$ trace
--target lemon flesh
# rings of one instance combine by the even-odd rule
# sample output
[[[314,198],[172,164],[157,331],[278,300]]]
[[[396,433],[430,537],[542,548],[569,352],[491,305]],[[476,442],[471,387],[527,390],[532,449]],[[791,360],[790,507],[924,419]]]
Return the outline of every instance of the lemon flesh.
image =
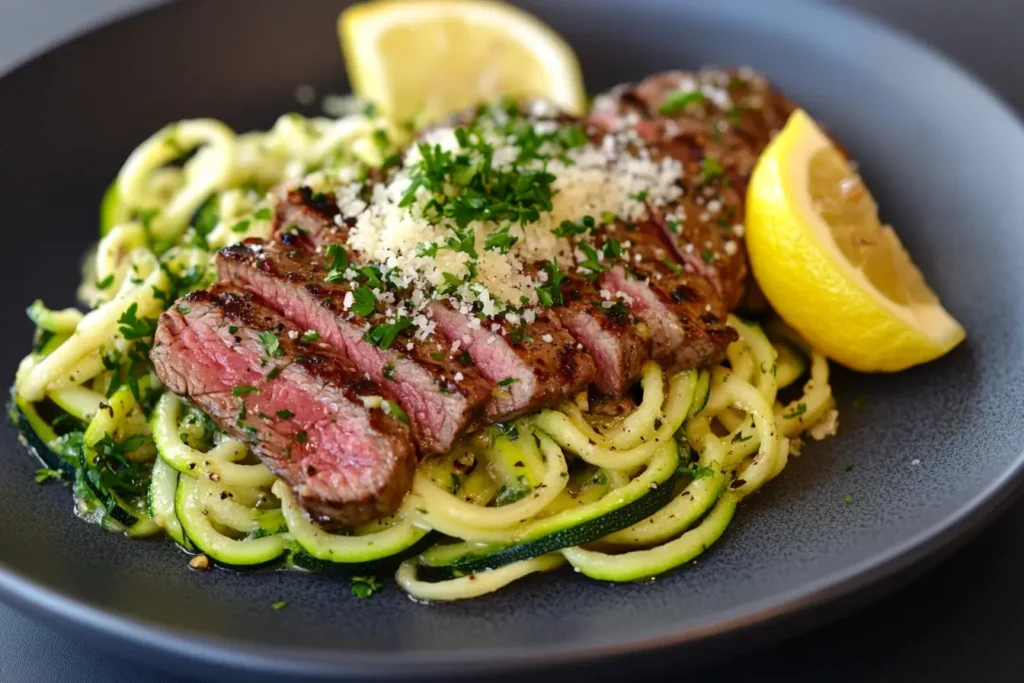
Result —
[[[821,352],[852,369],[863,371],[896,371],[938,358],[956,346],[966,336],[962,327],[943,308],[891,228],[879,222],[877,205],[859,175],[806,113],[798,109],[761,156],[750,181],[747,202],[747,242],[753,273],[773,308]]]
[[[506,95],[545,97],[572,114],[584,114],[586,102],[578,60],[570,47],[546,25],[523,11],[498,2],[471,0],[393,0],[354,5],[339,16],[338,30],[354,94],[377,104],[382,112],[400,121],[415,117],[417,121],[435,120],[446,114]]]

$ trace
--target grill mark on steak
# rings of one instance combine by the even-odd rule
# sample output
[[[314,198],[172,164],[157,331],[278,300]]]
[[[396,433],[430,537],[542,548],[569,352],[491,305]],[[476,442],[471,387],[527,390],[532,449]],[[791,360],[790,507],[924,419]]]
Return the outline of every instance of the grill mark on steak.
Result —
[[[593,359],[596,369],[594,384],[604,395],[621,396],[639,378],[644,364],[650,357],[650,342],[647,325],[618,302],[604,300],[596,286],[585,278],[574,274],[567,274],[560,285],[564,305],[553,309],[561,322],[573,337],[583,346]]]
[[[170,390],[195,402],[214,419],[224,432],[249,441],[256,455],[292,487],[300,504],[318,522],[328,527],[357,524],[395,512],[411,483],[417,460],[406,425],[379,409],[367,409],[361,398],[388,394],[324,345],[296,342],[299,331],[252,295],[230,285],[216,285],[209,290],[194,291],[160,317],[151,357],[158,375]],[[277,336],[281,355],[269,355],[260,332]]]
[[[539,311],[533,323],[511,323],[505,317],[479,320],[470,312],[457,309],[457,301],[437,300],[428,305],[429,316],[436,324],[436,328],[453,346],[456,342],[470,354],[476,372],[491,384],[490,398],[484,410],[487,419],[504,421],[546,406],[554,405],[582,390],[594,380],[596,373],[594,362],[563,325],[558,316],[551,311]],[[345,245],[348,230],[347,226],[325,226],[316,235],[316,246],[322,250],[331,244]],[[359,253],[349,250],[349,259],[360,259]]]
[[[598,242],[613,238],[630,243],[630,251],[640,258],[625,266],[615,266],[601,276],[598,282],[612,291],[627,294],[629,311],[645,322],[650,330],[653,358],[669,369],[693,368],[717,361],[723,356],[725,347],[737,338],[735,331],[726,325],[725,316],[728,310],[721,300],[713,277],[709,277],[707,264],[694,262],[691,258],[681,264],[654,221],[647,220],[635,225],[616,224],[597,237]]]
[[[410,419],[417,443],[424,454],[447,452],[481,410],[491,394],[491,385],[480,376],[473,364],[462,359],[444,336],[432,333],[419,338],[403,332],[390,349],[381,349],[364,339],[365,327],[387,323],[388,317],[379,311],[362,318],[344,309],[343,301],[354,286],[346,282],[327,283],[323,257],[313,252],[250,240],[245,243],[224,248],[216,257],[219,276],[259,295],[274,309],[303,328],[317,330],[321,339],[349,360],[357,369],[382,386],[387,386]]]
[[[277,191],[278,199],[274,217],[274,231],[285,245],[295,247],[312,245],[322,231],[335,225],[334,217],[340,213],[334,193],[315,192],[307,185],[288,185],[281,186]]]
[[[771,86],[769,81],[757,74],[742,74],[740,70],[704,69],[696,72],[672,71],[652,75],[639,83],[618,86],[602,97],[589,119],[603,130],[612,129],[632,121],[635,129],[647,142],[652,158],[673,157],[684,164],[683,197],[678,204],[686,217],[677,231],[669,230],[666,222],[654,216],[682,262],[689,260],[684,250],[687,243],[697,245],[696,257],[708,248],[722,257],[714,263],[725,309],[731,310],[739,306],[755,311],[762,310],[766,305],[748,268],[743,235],[733,233],[733,226],[743,224],[745,214],[744,199],[750,176],[760,154],[796,108],[795,104]],[[675,114],[662,114],[659,110],[671,94],[680,90],[683,83],[691,87],[716,89],[727,94],[732,107],[725,107],[712,96]],[[703,162],[706,157],[714,159],[724,170],[723,176],[702,183]],[[722,205],[721,211],[714,213],[707,211],[709,197],[717,197]],[[725,254],[721,248],[724,241],[730,239],[738,246],[733,254]]]
[[[554,405],[582,390],[594,380],[596,372],[593,360],[572,337],[553,313],[541,311],[531,324],[514,324],[505,319],[474,320],[470,314],[461,313],[448,302],[438,300],[430,305],[431,314],[439,330],[453,342],[459,340],[471,355],[481,375],[496,385],[486,412],[489,419],[501,421],[550,405]]]

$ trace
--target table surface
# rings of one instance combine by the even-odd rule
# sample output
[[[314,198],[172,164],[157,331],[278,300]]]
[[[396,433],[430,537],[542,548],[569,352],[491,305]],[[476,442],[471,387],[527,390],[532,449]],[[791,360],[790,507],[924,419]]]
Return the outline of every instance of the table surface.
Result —
[[[1024,503],[1022,499],[955,555],[896,594],[868,607],[851,617],[774,646],[765,651],[739,656],[726,663],[732,681],[776,680],[881,683],[910,680],[943,683],[958,681],[1019,681],[1024,679],[1024,618],[1024,547],[1016,540],[1024,537]],[[1024,114],[1024,72],[1019,71],[1019,29],[1024,23],[1024,3],[1016,0],[881,0],[841,0],[896,25],[952,56],[986,81],[1019,112]],[[0,605],[0,683],[108,682],[129,683],[168,683],[183,679],[99,652]],[[148,4],[148,0],[3,0],[0,4],[0,72],[62,40],[132,8]]]

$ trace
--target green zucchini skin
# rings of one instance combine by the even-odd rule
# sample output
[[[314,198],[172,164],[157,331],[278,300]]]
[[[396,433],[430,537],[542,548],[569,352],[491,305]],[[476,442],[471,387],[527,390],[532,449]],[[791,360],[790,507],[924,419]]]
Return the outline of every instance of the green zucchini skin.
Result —
[[[288,558],[288,567],[315,573],[349,575],[379,574],[393,571],[403,561],[419,554],[436,543],[439,535],[433,532],[428,534],[411,546],[381,559],[365,562],[347,563],[337,562],[319,559],[304,551],[293,551]]]
[[[275,533],[267,536],[237,540],[221,535],[212,525],[203,511],[201,503],[198,499],[197,481],[189,476],[179,476],[175,498],[175,512],[185,535],[190,543],[222,566],[241,568],[253,568],[276,561],[284,554],[286,546],[283,534]]]
[[[675,481],[679,475],[674,474],[648,493],[619,508],[570,528],[557,531],[536,539],[498,549],[491,553],[466,555],[444,565],[431,565],[421,560],[419,574],[422,579],[429,581],[447,580],[464,575],[496,568],[519,561],[529,559],[568,547],[592,543],[611,533],[630,526],[650,516],[665,505],[673,498]]]
[[[48,468],[60,471],[66,474],[73,474],[76,468],[51,447],[51,442],[57,439],[52,429],[35,411],[31,404],[23,405],[23,401],[15,397],[12,387],[11,399],[8,409],[8,416],[20,435],[20,439],[29,451],[33,455]]]

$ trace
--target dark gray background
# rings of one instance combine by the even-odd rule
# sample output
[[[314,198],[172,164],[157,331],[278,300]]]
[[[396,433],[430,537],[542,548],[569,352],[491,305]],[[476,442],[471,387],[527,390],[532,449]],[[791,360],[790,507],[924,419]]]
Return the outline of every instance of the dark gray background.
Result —
[[[768,680],[851,682],[926,681],[1024,681],[1024,582],[1024,552],[1018,539],[1024,538],[1024,501],[1018,503],[990,528],[953,557],[894,596],[872,606],[853,617],[759,652],[738,656],[706,675],[741,681]],[[951,55],[995,88],[1019,112],[1024,113],[1024,71],[1020,67],[1024,3],[1019,0],[844,0],[843,4],[856,6],[904,29]],[[147,683],[166,683],[179,679],[93,651],[0,605],[0,683],[47,683],[59,681]],[[147,0],[1,0],[0,5],[0,72],[79,31],[131,8],[148,4]],[[672,681],[669,657],[664,668]]]

